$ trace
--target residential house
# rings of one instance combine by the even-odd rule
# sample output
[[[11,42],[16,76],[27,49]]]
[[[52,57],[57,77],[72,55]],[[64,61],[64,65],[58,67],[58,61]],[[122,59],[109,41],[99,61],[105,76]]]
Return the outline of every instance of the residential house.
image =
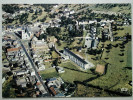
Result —
[[[47,85],[49,88],[53,96],[59,97],[61,96],[57,94],[61,94],[61,91],[59,90],[62,84],[64,84],[63,80],[59,77],[60,78],[51,78],[46,81],[48,82]]]
[[[16,80],[16,84],[19,86],[26,87],[29,82],[29,79],[25,77],[21,78]]]
[[[96,49],[98,45],[99,41],[97,37],[96,39],[92,40],[92,46],[91,44],[92,49]]]
[[[39,89],[39,90],[43,95],[46,94],[47,94],[47,92],[43,86],[40,82],[36,82],[38,83],[36,84],[38,89]]]
[[[91,48],[92,41],[92,37],[86,37],[85,40],[85,45],[87,48]]]
[[[58,73],[64,73],[65,71],[63,67],[57,66],[56,67],[56,71],[57,69]]]
[[[35,74],[34,76],[28,76],[28,78],[30,82],[32,85],[36,84],[37,81],[36,80]]]
[[[19,48],[11,48],[7,49],[7,58],[10,59],[11,58],[12,59],[17,53],[21,48],[22,47],[17,47]]]
[[[29,69],[30,73],[31,76],[35,76],[35,70],[33,69]]]

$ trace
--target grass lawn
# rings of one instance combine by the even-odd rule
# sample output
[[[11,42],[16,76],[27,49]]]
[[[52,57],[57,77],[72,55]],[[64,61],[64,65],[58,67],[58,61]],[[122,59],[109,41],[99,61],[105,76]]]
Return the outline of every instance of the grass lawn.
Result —
[[[131,33],[131,26],[124,26],[120,27],[120,26],[117,28],[124,28],[124,30],[119,30],[112,32],[115,33],[117,32],[118,34],[114,36],[119,36],[123,37],[125,34],[126,33],[132,34]]]
[[[106,92],[99,89],[94,88],[87,86],[85,86],[81,84],[77,84],[77,86],[74,96],[77,97],[107,97],[112,96],[110,94]]]
[[[47,70],[41,71],[40,70],[40,75],[41,75],[43,80],[54,77],[58,77],[59,75],[55,69],[56,68],[52,68]]]
[[[128,42],[128,43],[124,45],[126,47],[123,49],[121,49],[120,46],[116,47],[112,47],[112,49],[108,50],[111,52],[107,53],[106,51],[109,51],[105,48],[104,49],[104,51],[101,59],[105,61],[109,64],[107,68],[106,74],[90,82],[87,83],[92,84],[95,86],[98,86],[102,88],[109,89],[113,91],[119,91],[120,93],[120,89],[123,88],[128,88],[128,92],[131,93],[131,89],[132,87],[128,84],[132,79],[132,70],[127,68],[127,67],[131,67],[131,41]],[[124,30],[119,30],[117,36],[122,36],[126,34],[124,33],[128,33],[131,34],[131,26],[123,26]],[[120,43],[122,43],[122,41],[118,41],[110,42],[112,41],[108,41],[104,42],[104,48],[105,46],[106,48],[108,44],[112,44],[112,45]],[[120,56],[119,54],[121,54],[124,53],[124,56]],[[100,42],[99,47],[101,46],[102,42]],[[110,58],[106,60],[105,58]],[[122,60],[123,60],[123,62],[119,62]],[[124,50],[123,52],[120,50]]]
[[[64,46],[65,48],[67,46],[67,42],[65,42],[61,41],[61,46],[57,46],[59,45],[56,43],[55,44],[57,49],[60,50],[64,50]]]
[[[54,51],[52,51],[52,58],[58,58],[60,56]]]
[[[101,86],[99,87],[110,89],[115,91],[119,89],[120,88],[129,88],[127,89],[131,90],[131,86],[128,85],[128,82],[132,79],[131,75],[132,77],[132,71],[128,69],[124,68],[128,66],[126,65],[129,64],[131,65],[130,61],[131,62],[130,56],[128,61],[127,57],[128,59],[128,57],[131,53],[132,52],[128,53],[128,52],[132,50],[130,49],[132,47],[128,46],[132,43],[130,42],[124,46],[126,47],[124,48],[129,48],[127,51],[127,49],[123,49],[126,50],[122,53],[124,53],[124,56],[120,56],[119,54],[121,54],[120,47],[115,48],[113,47],[107,55],[106,50],[107,52],[106,48],[103,54],[102,59],[106,61],[108,63],[110,63],[110,65],[108,65],[107,69],[107,73],[103,76],[101,76],[101,77],[90,82],[88,83],[91,84],[92,84],[96,86]],[[107,60],[103,59],[106,57],[110,58]],[[120,60],[122,60],[125,62],[120,62]]]
[[[46,69],[50,68],[52,63],[53,62],[44,62],[45,68]]]
[[[127,57],[127,65],[128,67],[132,67],[132,47],[131,42],[129,43],[128,44]]]

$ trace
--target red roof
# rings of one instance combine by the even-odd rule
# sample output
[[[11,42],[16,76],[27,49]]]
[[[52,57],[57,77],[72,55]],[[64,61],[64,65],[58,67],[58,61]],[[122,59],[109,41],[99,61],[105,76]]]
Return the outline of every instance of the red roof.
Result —
[[[57,94],[55,90],[54,91],[54,87],[50,87],[50,89],[55,96]]]
[[[40,85],[40,82],[37,82],[36,85]]]
[[[17,51],[22,47],[17,47],[19,48],[11,48],[7,49],[7,52],[13,51]]]

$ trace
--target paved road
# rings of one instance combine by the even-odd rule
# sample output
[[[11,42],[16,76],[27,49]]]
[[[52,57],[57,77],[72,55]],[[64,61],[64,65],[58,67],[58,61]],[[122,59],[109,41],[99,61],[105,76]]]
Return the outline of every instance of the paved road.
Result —
[[[33,63],[32,59],[27,52],[25,48],[20,39],[21,38],[18,38],[13,32],[13,34],[18,40],[18,41],[23,49],[31,64],[35,72],[37,78],[43,86],[46,91],[47,92],[45,96],[51,96],[47,88],[47,87],[42,80],[39,75],[36,68],[34,63]]]

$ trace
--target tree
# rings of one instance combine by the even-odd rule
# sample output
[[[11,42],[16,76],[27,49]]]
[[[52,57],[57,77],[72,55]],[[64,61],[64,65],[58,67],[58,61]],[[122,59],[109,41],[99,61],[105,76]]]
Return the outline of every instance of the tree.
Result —
[[[12,88],[13,83],[13,79],[11,75],[8,79],[8,80],[5,81],[5,83],[3,83],[2,88],[2,97],[9,98],[15,98],[16,97],[15,90],[16,89]]]
[[[19,11],[19,7],[17,5],[13,4],[3,4],[2,6],[2,10],[8,13],[11,13],[12,14],[16,12],[17,11]]]

